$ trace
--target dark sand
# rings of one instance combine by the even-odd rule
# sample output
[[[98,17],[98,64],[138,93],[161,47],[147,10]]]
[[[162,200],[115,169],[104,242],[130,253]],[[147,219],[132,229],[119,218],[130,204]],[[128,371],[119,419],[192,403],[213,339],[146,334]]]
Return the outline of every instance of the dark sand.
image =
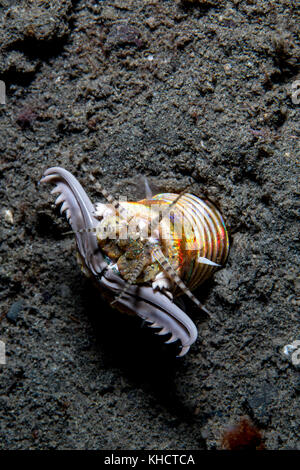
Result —
[[[180,1],[143,0],[18,2],[0,1],[0,77],[7,85],[7,103],[0,106],[0,190],[1,194],[0,339],[6,343],[7,363],[0,366],[0,449],[218,449],[223,431],[246,414],[263,431],[266,449],[299,449],[299,369],[281,352],[284,346],[300,338],[297,299],[297,214],[296,161],[299,138],[299,106],[292,98],[292,85],[299,77],[299,17],[294,0],[269,1],[247,0],[193,2],[186,6]],[[198,326],[199,338],[184,358],[176,359],[177,345],[167,345],[137,318],[124,316],[106,305],[76,264],[74,237],[62,235],[70,228],[55,206],[50,185],[37,185],[44,171],[51,166],[62,166],[76,175],[94,202],[103,200],[90,181],[84,166],[114,195],[136,200],[142,196],[135,182],[144,174],[159,191],[178,192],[191,182],[196,194],[207,194],[221,209],[229,230],[232,244],[227,266],[195,293],[223,321],[213,328],[206,315],[187,302],[187,311]],[[4,216],[4,210],[12,210],[14,223]]]

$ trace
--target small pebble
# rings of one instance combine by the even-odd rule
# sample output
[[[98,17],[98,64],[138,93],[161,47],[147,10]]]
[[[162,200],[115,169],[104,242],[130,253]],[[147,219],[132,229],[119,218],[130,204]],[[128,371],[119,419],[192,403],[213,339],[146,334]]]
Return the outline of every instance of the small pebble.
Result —
[[[231,64],[225,64],[224,67],[225,73],[227,73],[227,74],[231,72],[231,68],[232,68]]]
[[[4,213],[4,218],[7,223],[12,224],[14,223],[14,220],[12,211],[9,209],[7,209],[3,211]]]
[[[20,313],[23,309],[23,301],[21,300],[12,304],[9,311],[8,310],[7,316],[8,320],[9,320],[14,323],[16,323],[19,315]]]
[[[154,29],[157,25],[157,22],[155,17],[151,17],[147,18],[145,22],[150,29]]]
[[[296,339],[290,344],[285,345],[282,351],[284,355],[289,361],[291,363],[295,366],[300,366],[300,340]]]

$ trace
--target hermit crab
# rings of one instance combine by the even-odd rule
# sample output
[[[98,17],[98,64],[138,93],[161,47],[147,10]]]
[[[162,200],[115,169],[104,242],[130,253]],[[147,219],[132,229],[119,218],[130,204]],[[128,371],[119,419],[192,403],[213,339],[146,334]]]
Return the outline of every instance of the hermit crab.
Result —
[[[137,315],[149,323],[151,327],[161,329],[157,334],[170,336],[166,342],[170,343],[179,340],[181,347],[180,356],[185,355],[197,337],[197,330],[195,324],[177,304],[176,299],[181,293],[190,297],[200,308],[205,309],[191,292],[210,276],[217,267],[225,263],[229,248],[228,234],[220,212],[212,203],[187,192],[176,194],[172,193],[150,194],[146,183],[146,198],[137,202],[117,201],[98,183],[97,188],[107,200],[107,204],[99,203],[93,205],[80,183],[71,173],[59,166],[47,169],[40,182],[55,183],[52,193],[59,193],[55,203],[61,206],[61,213],[65,213],[76,239],[78,254],[78,260],[84,273],[93,279],[106,299],[122,312]]]

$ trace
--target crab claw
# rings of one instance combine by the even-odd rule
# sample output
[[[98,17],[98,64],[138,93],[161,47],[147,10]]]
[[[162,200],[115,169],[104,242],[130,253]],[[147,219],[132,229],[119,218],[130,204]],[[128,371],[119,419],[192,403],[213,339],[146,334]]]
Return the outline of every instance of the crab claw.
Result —
[[[58,193],[59,197],[56,200],[56,204],[61,204],[65,211],[68,220],[75,235],[79,253],[84,260],[86,265],[93,275],[97,275],[108,266],[98,246],[96,234],[87,230],[95,228],[99,222],[94,215],[94,207],[86,193],[81,185],[78,181],[71,173],[64,169],[59,167],[54,167],[47,170],[41,180],[41,183],[55,183],[56,185],[51,193]]]
[[[95,208],[81,185],[71,173],[60,167],[48,168],[41,179],[41,183],[52,183],[57,184],[52,192],[59,193],[55,204],[62,204],[63,209],[75,235],[80,259],[83,264],[83,270],[92,275],[105,297],[111,300],[115,299],[118,294],[123,291],[126,283],[122,277],[110,269],[97,242],[95,230],[99,222],[95,215]],[[168,342],[180,341],[182,347],[179,356],[186,354],[189,349],[190,345],[194,343],[197,337],[197,329],[193,322],[174,302],[163,293],[154,289],[150,286],[127,285],[126,291],[116,302],[116,306],[122,311],[135,314],[156,327],[162,329],[161,334],[171,333],[171,338]]]

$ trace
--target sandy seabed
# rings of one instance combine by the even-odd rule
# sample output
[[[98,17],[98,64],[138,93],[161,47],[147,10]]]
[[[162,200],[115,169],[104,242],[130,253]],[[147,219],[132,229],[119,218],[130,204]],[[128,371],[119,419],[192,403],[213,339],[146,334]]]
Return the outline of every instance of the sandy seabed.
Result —
[[[246,415],[264,435],[266,449],[299,449],[299,368],[282,352],[285,345],[300,339],[297,291],[298,253],[296,165],[299,124],[300,95],[296,93],[299,80],[299,13],[296,1],[220,0],[186,2],[150,0],[16,2],[0,1],[0,80],[6,85],[6,104],[0,105],[0,185],[1,207],[0,283],[0,338],[6,345],[6,365],[0,365],[0,449],[220,449],[223,432]],[[210,320],[186,301],[186,310],[198,327],[199,337],[186,356],[177,360],[178,345],[164,345],[163,339],[144,327],[138,318],[123,315],[107,306],[76,264],[74,237],[62,235],[70,228],[55,206],[49,187],[38,184],[43,172],[50,166],[62,166],[77,176],[93,201],[103,200],[89,179],[89,173],[114,195],[136,200],[143,196],[136,182],[143,174],[160,192],[179,192],[191,182],[194,194],[206,194],[221,210],[230,234],[231,248],[227,265],[194,293],[223,321],[213,329]]]

